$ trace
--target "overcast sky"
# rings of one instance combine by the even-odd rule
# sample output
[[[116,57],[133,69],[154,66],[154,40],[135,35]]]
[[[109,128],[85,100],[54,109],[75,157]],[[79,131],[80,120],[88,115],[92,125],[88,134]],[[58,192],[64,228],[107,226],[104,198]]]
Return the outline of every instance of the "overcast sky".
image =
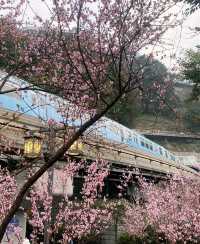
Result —
[[[195,34],[192,28],[194,29],[194,27],[199,26],[200,28],[200,10],[199,10],[194,13],[186,18],[182,25],[174,29],[168,30],[163,39],[167,42],[159,51],[164,48],[166,56],[162,61],[163,62],[167,65],[167,67],[171,69],[176,66],[177,62],[177,58],[178,59],[184,55],[185,50],[191,48],[195,48],[196,45],[200,45],[200,33],[199,35]],[[32,12],[31,14],[30,6],[33,6],[32,7],[37,14],[43,18],[44,16],[48,16],[48,10],[44,3],[40,0],[29,0],[30,4],[30,5],[26,10],[27,15],[25,16],[30,16],[31,19]],[[175,58],[170,58],[174,55],[175,53]],[[157,57],[158,58],[160,58],[159,53]],[[180,14],[181,16],[181,12],[180,10]],[[48,2],[48,0],[45,1]]]
[[[199,26],[200,28],[200,10],[199,10],[194,13],[186,18],[181,26],[178,27],[174,29],[168,30],[168,31],[165,35],[171,45],[169,47],[170,50],[167,53],[167,57],[165,60],[165,64],[170,68],[172,68],[176,62],[177,61],[171,58],[170,59],[170,55],[176,54],[175,59],[177,59],[181,57],[183,57],[184,51],[191,48],[195,48],[198,45],[200,45],[200,34],[198,35],[195,33],[194,28]]]

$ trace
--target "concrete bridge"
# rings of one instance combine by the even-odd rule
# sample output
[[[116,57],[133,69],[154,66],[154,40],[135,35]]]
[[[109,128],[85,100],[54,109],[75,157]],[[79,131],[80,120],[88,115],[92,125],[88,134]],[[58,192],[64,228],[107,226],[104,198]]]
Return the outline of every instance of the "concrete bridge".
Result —
[[[186,165],[190,166],[195,165],[200,169],[200,133],[184,132],[164,131],[154,130],[156,129],[152,130],[138,130],[138,132],[142,134],[151,140],[152,140],[158,143],[174,153],[175,155],[179,156],[182,162]]]
[[[152,139],[153,140],[155,138],[178,138],[185,139],[200,140],[200,133],[195,133],[195,134],[188,131],[189,132],[183,132],[167,131],[154,130],[156,129],[152,130],[137,130],[138,132],[147,137]]]
[[[88,159],[95,159],[97,155],[108,161],[112,164],[114,170],[120,171],[120,167],[123,172],[125,167],[129,167],[136,168],[140,170],[142,174],[151,176],[156,177],[166,177],[166,175],[175,173],[179,171],[183,172],[183,174],[191,174],[190,170],[186,167],[180,167],[180,166],[170,162],[155,158],[144,153],[139,152],[123,144],[119,144],[104,140],[103,138],[93,138],[89,136],[83,137],[81,142],[83,146],[81,154],[77,157],[82,157]],[[34,117],[7,110],[0,108],[0,134],[1,140],[0,144],[2,152],[7,150],[6,144],[8,143],[12,146],[12,150],[10,150],[3,155],[5,160],[5,155],[11,154],[8,156],[17,159],[24,155],[23,154],[24,136],[27,131],[35,131],[39,132],[47,130],[47,126],[39,119],[37,119]],[[62,144],[62,140],[58,136],[56,140],[57,147]],[[43,133],[44,139],[45,142],[45,133]],[[45,143],[44,145],[44,151],[45,149]]]

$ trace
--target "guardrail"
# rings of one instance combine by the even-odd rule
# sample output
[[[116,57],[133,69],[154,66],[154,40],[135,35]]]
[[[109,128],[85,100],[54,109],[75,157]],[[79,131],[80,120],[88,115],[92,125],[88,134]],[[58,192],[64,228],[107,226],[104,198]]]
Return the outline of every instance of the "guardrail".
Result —
[[[183,132],[177,133],[176,131],[176,133],[172,131],[168,131],[152,130],[135,130],[139,133],[144,135],[157,136],[163,136],[174,137],[189,138],[193,138],[200,139],[200,133],[195,133],[195,134],[188,132]]]
[[[194,175],[200,178],[200,174],[196,172],[188,167],[171,161],[166,161],[140,152],[136,150],[131,149],[127,146],[126,146],[119,144],[112,144],[105,141],[96,141],[91,138],[87,140],[87,145],[89,145],[89,148],[87,148],[83,151],[83,155],[87,157],[90,157],[91,155],[95,156],[92,152],[91,148],[97,148],[96,153],[102,153],[102,157],[104,157],[104,159],[111,160],[112,162],[112,158],[113,156],[113,161],[115,161],[115,163],[127,166],[132,166],[136,168],[142,168],[150,171],[154,170],[158,172],[168,174],[173,174],[178,172],[176,171],[180,171],[184,172],[189,175]],[[109,154],[109,151],[111,155],[106,155],[106,149]]]

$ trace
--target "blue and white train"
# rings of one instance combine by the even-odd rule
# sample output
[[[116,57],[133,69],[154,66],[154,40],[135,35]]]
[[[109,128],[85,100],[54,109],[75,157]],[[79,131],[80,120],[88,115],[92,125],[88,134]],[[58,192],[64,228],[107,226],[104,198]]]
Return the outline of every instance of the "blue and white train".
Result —
[[[143,136],[134,130],[128,128],[110,119],[106,118],[102,118],[102,119],[99,123],[98,121],[97,131],[102,137],[108,140],[122,145],[126,145],[129,148],[135,150],[140,153],[143,154],[152,156],[154,158],[161,159],[164,161],[170,161],[179,163],[179,159],[175,157],[175,155],[160,145],[154,142]]]
[[[69,118],[65,118],[64,114],[58,110],[61,103],[67,106],[71,106],[66,101],[56,96],[47,94],[43,92],[36,92],[29,90],[27,91],[22,91],[18,93],[16,92],[5,94],[0,94],[0,107],[9,110],[21,113],[41,119],[41,121],[48,121],[50,118],[59,123],[65,123],[78,126],[81,122],[78,120],[74,121],[69,121]],[[148,155],[153,158],[159,159],[170,162],[178,166],[181,163],[178,157],[160,145],[150,140],[133,130],[129,129],[122,125],[110,119],[104,117],[99,121],[93,125],[93,131],[106,140],[117,144],[126,146],[131,150],[135,150],[141,154]],[[7,87],[25,87],[29,84],[23,80],[14,77],[9,80],[8,86],[4,89],[10,89]],[[6,75],[2,74],[1,76]]]

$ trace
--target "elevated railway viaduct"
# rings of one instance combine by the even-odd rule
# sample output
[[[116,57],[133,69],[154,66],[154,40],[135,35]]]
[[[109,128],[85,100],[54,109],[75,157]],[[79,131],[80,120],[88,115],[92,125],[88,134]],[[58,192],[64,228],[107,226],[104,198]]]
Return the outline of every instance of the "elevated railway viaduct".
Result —
[[[158,177],[166,177],[166,175],[173,174],[177,172],[181,172],[187,175],[195,174],[195,172],[191,172],[189,168],[171,163],[170,161],[166,161],[159,159],[153,157],[137,151],[123,144],[119,144],[107,141],[102,138],[94,138],[85,136],[87,137],[82,138],[82,149],[79,155],[75,156],[79,158],[84,158],[93,160],[97,157],[101,156],[102,159],[107,160],[111,163],[113,171],[122,172],[126,168],[130,167],[139,169],[142,174],[147,176]],[[0,144],[1,148],[1,160],[5,162],[11,159],[16,160],[20,160],[21,155],[23,157],[24,138],[27,132],[32,131],[37,132],[42,134],[45,140],[45,131],[48,131],[47,127],[38,119],[32,116],[19,113],[0,108],[0,136],[1,140]],[[59,132],[56,140],[57,142],[58,147],[62,142],[59,137]],[[11,145],[9,150],[7,144]],[[45,144],[44,146],[44,152],[45,150]]]
[[[151,130],[139,130],[138,132],[142,134],[146,137],[156,142],[171,151],[176,155],[182,157],[184,163],[191,166],[193,164],[200,165],[200,133],[184,132],[165,131]]]
[[[84,136],[79,143],[81,143],[81,150],[78,154],[72,155],[69,151],[69,156],[75,158],[78,160],[83,158],[87,160],[93,160],[99,157],[109,162],[111,166],[111,172],[106,182],[107,186],[115,187],[115,190],[107,191],[112,197],[116,197],[117,192],[116,187],[123,173],[130,171],[136,174],[141,174],[148,179],[161,180],[165,180],[168,176],[178,172],[184,175],[189,175],[193,177],[198,177],[198,173],[184,166],[178,165],[171,162],[158,159],[128,147],[127,145],[107,141],[103,138],[100,137],[94,138],[90,136]],[[45,153],[47,149],[46,148],[45,142],[48,132],[48,126],[42,122],[39,118],[21,113],[16,112],[0,107],[0,147],[1,151],[0,160],[0,164],[4,166],[10,166],[12,170],[24,157],[24,138],[27,132],[35,132],[40,133],[43,137],[44,144],[43,145],[43,152]],[[103,243],[115,243],[116,235],[115,230],[112,229],[107,232],[103,239]],[[16,215],[25,234],[26,226],[26,218],[23,211],[19,211]],[[55,147],[59,147],[62,142],[61,136],[62,132],[59,127],[56,134]],[[26,173],[24,170],[22,173],[18,174],[16,178],[19,185],[23,183],[26,178]],[[65,164],[65,157],[54,166],[59,169]],[[79,175],[74,182],[74,192],[78,192],[79,188],[78,185]],[[132,195],[135,191],[129,191]]]

